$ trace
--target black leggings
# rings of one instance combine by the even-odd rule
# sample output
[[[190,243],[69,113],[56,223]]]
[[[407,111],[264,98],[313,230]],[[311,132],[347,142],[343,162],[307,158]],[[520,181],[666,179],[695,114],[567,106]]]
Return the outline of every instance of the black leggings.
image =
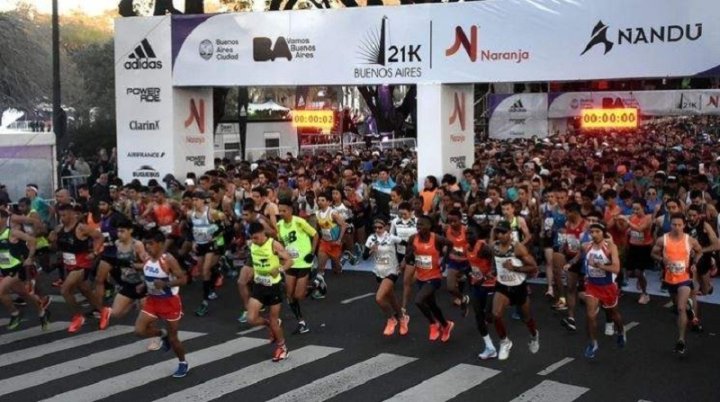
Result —
[[[415,303],[431,324],[440,323],[443,327],[447,325],[447,322],[442,312],[436,302],[435,296],[436,288],[432,283],[424,283],[415,297]]]
[[[475,316],[476,322],[477,327],[480,333],[483,337],[488,335],[488,331],[486,318],[488,317],[486,314],[486,309],[488,306],[488,302],[489,294],[485,291],[473,291],[472,304]]]

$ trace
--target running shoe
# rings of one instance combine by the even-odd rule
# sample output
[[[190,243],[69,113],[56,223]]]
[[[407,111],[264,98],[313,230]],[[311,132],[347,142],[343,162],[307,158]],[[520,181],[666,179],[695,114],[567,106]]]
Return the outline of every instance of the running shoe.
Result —
[[[695,317],[694,317],[691,322],[690,324],[691,326],[691,330],[694,332],[699,333],[703,332],[703,327],[700,322],[699,318]]]
[[[272,361],[274,362],[278,362],[287,358],[288,356],[288,350],[285,344],[281,346],[277,346],[273,354]]]
[[[396,328],[398,324],[398,320],[394,317],[390,317],[392,318],[388,318],[386,325],[382,334],[386,336],[390,336],[394,335]]]
[[[156,351],[160,350],[163,346],[163,341],[159,338],[153,338],[148,342],[147,349],[149,351]]]
[[[605,323],[605,327],[604,334],[607,336],[611,336],[615,334],[614,324],[610,322],[611,323]]]
[[[627,344],[627,336],[625,331],[623,330],[620,334],[619,332],[617,338],[616,342],[618,347],[620,348],[624,348]]]
[[[512,348],[513,344],[510,340],[506,338],[506,339],[500,341],[500,346],[498,356],[498,360],[507,360],[509,357],[510,351]]]
[[[52,282],[51,286],[55,288],[60,288],[64,282],[63,279],[59,278]]]
[[[645,305],[649,303],[650,301],[650,296],[647,294],[642,294],[638,300],[638,303],[642,305]]]
[[[596,343],[591,343],[586,346],[586,347],[584,351],[584,356],[589,359],[594,359],[599,349],[598,344]]]
[[[309,332],[310,332],[310,330],[308,326],[305,322],[306,321],[300,321],[297,326],[297,327],[293,332],[293,334],[305,334]]]
[[[208,314],[209,308],[209,307],[206,301],[203,301],[200,305],[195,311],[195,314],[200,317],[206,316]]]
[[[81,314],[78,313],[73,316],[70,326],[68,328],[68,332],[71,333],[75,333],[79,331],[84,324],[85,322],[85,317]]]
[[[575,319],[571,317],[566,317],[561,320],[561,322],[562,326],[566,328],[568,330],[573,332],[577,331],[577,327]]]
[[[218,295],[215,291],[211,291],[208,296],[208,299],[211,300],[216,300],[220,297]]]
[[[520,313],[519,313],[517,309],[516,309],[512,312],[511,317],[513,319],[518,321],[522,319],[522,317]]]
[[[441,334],[440,331],[440,325],[436,323],[434,323],[429,325],[429,340],[431,341],[435,341],[439,339]]]
[[[470,299],[468,295],[464,295],[462,298],[460,306],[462,315],[463,317],[467,317],[469,312],[469,309]]]
[[[566,299],[561,297],[557,302],[553,304],[552,308],[557,311],[566,311],[568,308],[565,300]]]
[[[448,342],[450,338],[451,334],[452,331],[455,325],[453,321],[447,321],[447,325],[441,328],[441,338],[440,338],[442,342]]]
[[[691,321],[695,320],[694,303],[692,299],[688,299],[687,301],[686,310],[688,320]]]
[[[49,296],[42,296],[40,299],[40,305],[43,310],[47,310],[52,300]]]
[[[11,318],[7,326],[8,331],[9,330],[14,330],[18,328],[21,322],[22,318],[22,313],[18,311],[16,315],[11,316]]]
[[[248,315],[247,311],[243,311],[241,315],[237,319],[239,323],[247,323],[248,321]]]
[[[409,329],[410,316],[406,314],[403,314],[403,317],[400,319],[399,324],[399,334],[402,336],[408,335]]]
[[[479,354],[478,357],[482,360],[486,360],[493,359],[497,358],[498,354],[496,350],[494,349],[488,348],[486,347],[484,351]]]
[[[220,288],[223,286],[224,282],[224,278],[223,274],[219,274],[215,281],[214,286],[216,288]]]
[[[685,354],[686,352],[686,346],[684,341],[680,340],[676,343],[674,350],[674,352],[681,356]]]
[[[545,298],[549,300],[550,301],[554,300],[554,292],[553,288],[548,288],[548,289],[545,293]]]
[[[361,255],[362,257],[363,251],[363,246],[356,242],[354,245],[354,253],[359,259]]]
[[[106,307],[102,309],[99,325],[99,329],[101,330],[105,330],[108,326],[110,322],[111,312],[112,314],[112,310],[110,307]]]
[[[178,367],[176,371],[172,376],[174,378],[182,378],[186,376],[189,371],[189,364],[186,362],[179,362]]]
[[[540,332],[536,330],[536,332],[535,336],[532,336],[528,344],[529,350],[532,354],[536,354],[539,350],[540,346],[539,333]]]
[[[350,260],[351,256],[351,254],[347,251],[345,251],[342,255],[340,261],[340,263],[341,267],[346,265],[346,263]]]
[[[47,331],[50,323],[50,312],[49,310],[45,310],[43,316],[39,317],[42,331]]]

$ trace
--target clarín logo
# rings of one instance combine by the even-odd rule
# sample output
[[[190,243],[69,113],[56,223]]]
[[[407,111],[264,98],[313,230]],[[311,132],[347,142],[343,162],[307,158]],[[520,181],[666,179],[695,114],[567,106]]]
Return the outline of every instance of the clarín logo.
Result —
[[[472,63],[473,62],[493,62],[512,61],[516,63],[520,63],[530,58],[530,52],[522,49],[510,51],[500,51],[480,48],[478,36],[479,26],[474,25],[469,28],[470,34],[469,38],[462,26],[456,26],[453,44],[445,50],[446,57],[453,57],[462,47]]]
[[[162,61],[158,60],[156,55],[149,41],[145,38],[139,43],[130,55],[128,55],[128,59],[124,64],[124,68],[127,70],[145,70],[150,69],[157,70],[162,69],[163,66]]]
[[[205,131],[205,104],[204,99],[200,99],[197,103],[195,99],[191,97],[189,105],[189,115],[184,122],[184,127],[187,128],[195,122],[199,132],[204,135]]]
[[[621,28],[616,31],[611,31],[609,26],[599,20],[592,29],[589,41],[580,55],[582,56],[595,47],[601,44],[605,55],[618,46],[629,45],[664,43],[672,43],[684,41],[695,41],[702,37],[703,31],[703,23],[694,23],[639,27],[625,27]]]

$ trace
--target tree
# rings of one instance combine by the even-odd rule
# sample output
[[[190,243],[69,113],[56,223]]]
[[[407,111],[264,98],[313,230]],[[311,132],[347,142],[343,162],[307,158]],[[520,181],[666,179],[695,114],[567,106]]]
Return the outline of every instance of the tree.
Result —
[[[114,46],[112,39],[100,44],[92,44],[75,53],[75,58],[78,69],[81,73],[83,85],[82,90],[84,97],[76,106],[80,115],[85,116],[94,108],[98,108],[101,112],[97,118],[115,120]]]

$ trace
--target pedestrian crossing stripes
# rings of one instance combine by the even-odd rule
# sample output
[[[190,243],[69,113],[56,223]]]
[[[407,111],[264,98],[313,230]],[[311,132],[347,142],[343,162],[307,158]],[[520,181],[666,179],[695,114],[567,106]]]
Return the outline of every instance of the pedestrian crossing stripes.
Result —
[[[66,330],[70,324],[69,322],[52,322],[44,332],[40,326],[38,326],[5,334],[0,339],[0,346],[12,343],[21,340],[45,334]]]
[[[170,354],[150,364],[137,361],[121,366],[114,364],[147,352],[147,340],[130,341],[133,327],[126,325],[117,325],[104,330],[71,335],[32,346],[22,346],[0,355],[0,375],[12,376],[0,379],[0,398],[4,400],[25,400],[21,396],[33,395],[33,389],[40,385],[55,382],[60,385],[47,387],[34,400],[71,402],[95,401],[110,397],[123,400],[130,398],[138,401],[155,400],[159,402],[206,401],[222,398],[252,387],[262,390],[263,399],[273,402],[306,401],[323,401],[351,392],[361,393],[375,381],[391,378],[396,371],[407,366],[402,375],[412,375],[411,380],[400,386],[391,381],[387,390],[373,397],[386,402],[439,402],[453,400],[478,387],[490,386],[491,381],[510,377],[497,376],[503,371],[474,364],[460,363],[431,374],[415,369],[425,363],[414,357],[390,353],[345,359],[340,359],[348,351],[338,347],[310,345],[290,350],[289,359],[278,363],[271,362],[268,355],[260,363],[243,364],[242,353],[261,348],[271,349],[266,338],[240,337],[214,344],[203,332],[179,332],[182,340],[204,337],[206,347],[188,353],[187,360],[190,364],[190,376],[198,376],[193,380],[177,380],[175,386],[165,394],[142,394],[159,381],[168,379],[178,360]],[[514,402],[574,402],[591,390],[585,387],[547,380],[526,384],[527,390],[507,395]],[[339,359],[345,363],[334,372],[313,375],[295,388],[273,390],[272,380],[294,373],[316,373],[318,367],[332,367]],[[37,327],[0,334],[0,342],[11,347],[15,341],[45,335]],[[59,352],[78,349],[78,358],[57,363]],[[32,372],[14,371],[14,367],[34,359],[30,367],[42,367]],[[98,369],[91,383],[76,374],[87,373]],[[213,377],[203,373],[204,367],[217,374],[217,367],[230,368]],[[52,363],[43,367],[41,358],[54,354]],[[55,381],[63,379],[78,384],[73,388]],[[570,357],[550,366],[574,363]],[[126,337],[128,343],[117,347],[118,337]],[[111,341],[113,348],[102,350],[104,341]],[[82,357],[84,350],[96,351]],[[65,329],[68,323],[58,323],[61,329]],[[102,378],[104,372],[114,373]],[[27,335],[17,336],[22,331]]]
[[[147,352],[146,345],[148,340],[141,340],[133,343],[93,354],[73,360],[50,366],[45,367],[39,370],[0,380],[0,396],[6,395],[23,389],[47,382],[52,381],[76,374]],[[204,335],[200,333],[186,332],[181,331],[179,334],[180,339],[187,340]]]
[[[223,395],[242,389],[255,383],[274,376],[294,369],[303,365],[323,358],[333,353],[338,352],[342,349],[317,346],[307,346],[292,352],[292,357],[282,364],[266,361],[244,368],[214,379],[197,386],[193,387],[158,400],[155,402],[172,402],[189,401],[210,400],[218,398]]]
[[[421,402],[431,402],[446,401],[451,399],[463,392],[481,384],[488,379],[500,373],[500,371],[467,364],[460,364],[450,369],[390,398],[385,402],[400,402],[404,401]]]
[[[338,372],[315,381],[307,385],[273,399],[269,402],[316,401],[323,401],[363,384],[373,379],[391,372],[418,359],[392,354],[382,353],[372,358],[346,368]]]

